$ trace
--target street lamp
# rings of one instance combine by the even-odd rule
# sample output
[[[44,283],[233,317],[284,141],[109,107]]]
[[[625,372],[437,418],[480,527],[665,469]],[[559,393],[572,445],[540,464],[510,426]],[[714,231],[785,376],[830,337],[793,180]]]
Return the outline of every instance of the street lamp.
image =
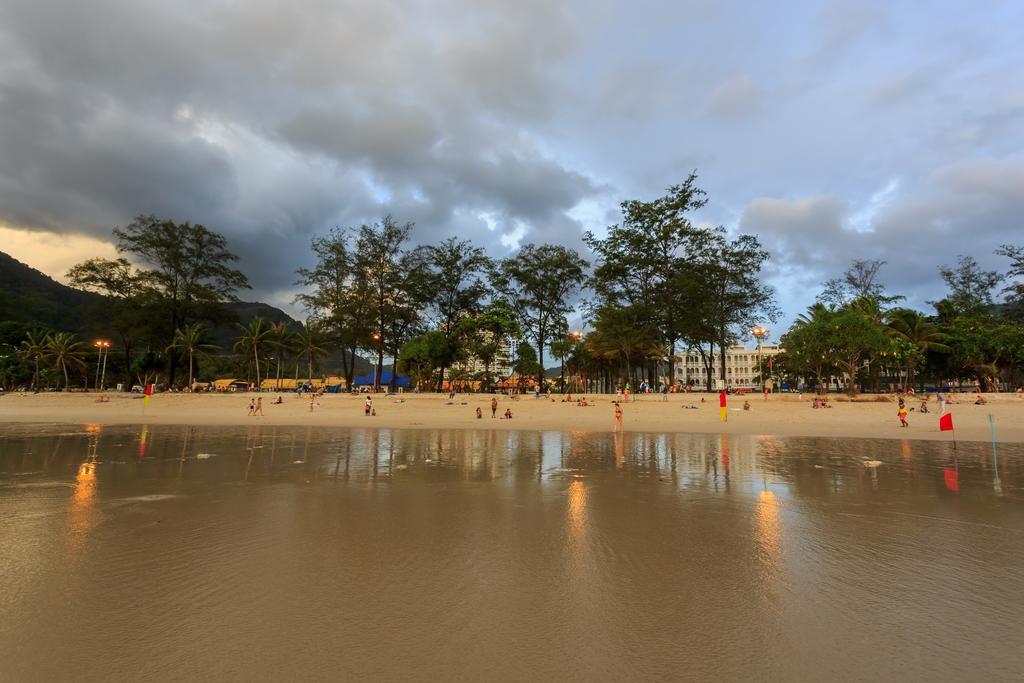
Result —
[[[374,381],[374,393],[379,393],[382,380],[383,354],[383,348],[381,342],[381,335],[378,333],[372,333],[372,339],[378,343],[378,361]]]
[[[96,391],[102,391],[105,384],[105,369],[107,357],[109,353],[109,349],[111,345],[109,341],[103,340],[96,340],[93,345],[98,349],[97,368],[97,378],[95,384]]]
[[[765,399],[767,401],[767,385],[763,373],[761,351],[761,346],[763,339],[767,337],[768,331],[765,327],[758,325],[752,328],[751,332],[757,340],[757,352],[758,358],[759,376],[762,386]]]

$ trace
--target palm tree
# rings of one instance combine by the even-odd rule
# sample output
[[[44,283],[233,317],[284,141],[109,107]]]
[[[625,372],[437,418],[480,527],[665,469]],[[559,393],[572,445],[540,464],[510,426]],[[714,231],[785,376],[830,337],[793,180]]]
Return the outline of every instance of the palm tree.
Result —
[[[326,325],[320,321],[310,318],[302,329],[295,334],[295,347],[299,355],[307,355],[308,371],[307,379],[311,381],[313,373],[313,366],[317,357],[327,353],[326,345],[328,341]]]
[[[281,378],[281,372],[284,356],[295,351],[296,341],[294,336],[286,322],[271,323],[268,339],[268,346],[271,346],[275,351],[277,356],[276,361],[277,365],[276,372],[276,388],[280,392]]]
[[[929,321],[925,316],[915,310],[900,308],[889,311],[886,334],[892,338],[905,340],[914,346],[922,355],[929,352],[948,353],[951,349],[945,342],[949,339],[948,335],[942,332],[938,325]],[[908,362],[907,372],[909,384],[913,384],[912,368]]]
[[[176,330],[172,344],[166,348],[168,352],[179,348],[188,355],[188,385],[191,390],[193,384],[194,355],[206,355],[218,349],[217,345],[205,342],[206,329],[201,323],[195,323]]]
[[[19,353],[24,359],[33,363],[34,367],[32,386],[33,391],[37,388],[40,370],[40,364],[47,358],[47,343],[46,334],[41,330],[32,330],[26,336],[19,348]]]
[[[59,332],[45,336],[45,357],[57,368],[61,368],[65,380],[64,389],[69,388],[69,376],[67,367],[69,363],[84,368],[85,366],[83,344],[76,339],[75,335],[67,332]]]
[[[251,354],[254,361],[256,378],[256,387],[258,392],[261,386],[260,367],[260,350],[267,344],[271,334],[271,328],[267,326],[267,322],[264,318],[257,316],[251,320],[248,326],[238,325],[242,333],[237,339],[234,345],[234,350],[245,355]]]

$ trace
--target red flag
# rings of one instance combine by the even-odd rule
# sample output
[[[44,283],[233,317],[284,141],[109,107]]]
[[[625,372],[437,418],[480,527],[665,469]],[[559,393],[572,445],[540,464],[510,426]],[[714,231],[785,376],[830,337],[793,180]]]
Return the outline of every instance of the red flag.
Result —
[[[145,390],[144,392],[146,396],[151,396],[153,392],[153,384],[148,384],[145,386]]]
[[[940,431],[949,431],[953,429],[952,413],[946,413],[939,418],[939,425]]]
[[[727,405],[727,395],[725,391],[721,391],[719,396],[720,406],[721,408],[725,408]]]

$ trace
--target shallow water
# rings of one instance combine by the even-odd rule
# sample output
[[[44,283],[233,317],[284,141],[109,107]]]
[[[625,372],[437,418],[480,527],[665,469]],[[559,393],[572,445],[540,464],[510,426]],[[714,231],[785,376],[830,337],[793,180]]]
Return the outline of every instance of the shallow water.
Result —
[[[901,441],[688,435],[267,428],[44,426],[3,426],[0,447],[0,679],[272,679],[364,677],[379,679],[582,679],[669,678],[1018,680],[1024,661],[1024,447],[991,445]]]

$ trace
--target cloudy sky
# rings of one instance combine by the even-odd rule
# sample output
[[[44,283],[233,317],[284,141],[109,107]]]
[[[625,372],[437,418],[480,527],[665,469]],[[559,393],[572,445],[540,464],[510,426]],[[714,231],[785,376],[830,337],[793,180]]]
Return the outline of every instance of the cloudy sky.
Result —
[[[853,257],[886,259],[885,281],[917,303],[942,295],[936,266],[967,252],[991,267],[1004,266],[991,252],[1002,242],[1024,243],[1024,3],[1016,2],[726,2],[720,1],[590,2],[263,0],[0,0],[0,249],[56,277],[86,255],[111,255],[110,230],[142,212],[201,223],[227,234],[256,288],[251,297],[285,306],[291,299],[294,268],[306,264],[310,237],[334,225],[353,225],[388,213],[416,223],[419,242],[457,235],[472,238],[499,256],[530,240],[581,245],[581,232],[615,222],[622,198],[652,198],[696,168],[711,199],[697,220],[759,234],[774,256],[768,273],[789,319],[812,301],[823,279],[839,274]]]

